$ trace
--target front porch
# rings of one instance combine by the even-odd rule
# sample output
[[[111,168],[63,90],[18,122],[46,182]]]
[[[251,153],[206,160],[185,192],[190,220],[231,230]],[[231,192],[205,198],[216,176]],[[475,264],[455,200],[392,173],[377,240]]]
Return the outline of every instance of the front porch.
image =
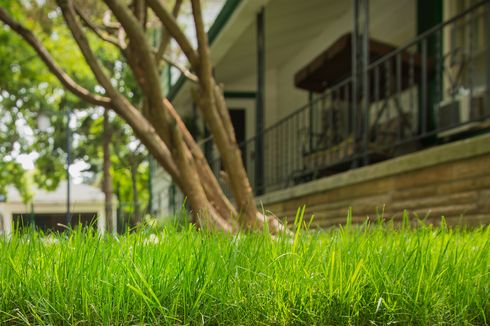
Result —
[[[369,6],[369,1],[354,1],[354,31],[341,37],[328,48],[336,47],[341,58],[348,63],[337,75],[346,77],[334,79],[328,68],[320,81],[314,73],[329,66],[335,57],[328,55],[329,60],[314,60],[317,70],[307,66],[296,74],[296,86],[308,91],[308,101],[303,106],[260,129],[240,145],[247,168],[256,194],[264,194],[421,150],[490,131],[490,108],[489,104],[490,62],[488,49],[490,34],[490,5],[485,0],[463,8],[445,6],[443,16],[454,15],[420,33],[402,46],[393,47],[370,37],[368,18],[359,19],[360,13]],[[212,138],[203,144],[213,168],[218,175],[221,169],[220,159],[212,149]],[[359,21],[363,23],[362,33]],[[380,56],[380,49],[386,52]]]

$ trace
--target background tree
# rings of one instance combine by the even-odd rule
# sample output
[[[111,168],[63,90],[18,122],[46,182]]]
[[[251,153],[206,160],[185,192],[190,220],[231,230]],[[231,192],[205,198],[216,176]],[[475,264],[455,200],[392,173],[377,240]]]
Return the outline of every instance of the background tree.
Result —
[[[133,134],[130,128],[116,116],[109,115],[107,110],[103,110],[103,114],[97,113],[83,117],[77,129],[79,140],[75,151],[77,156],[90,166],[84,171],[92,181],[97,183],[101,178],[102,188],[109,187],[110,189],[104,191],[107,198],[112,198],[115,188],[123,217],[130,216],[132,226],[136,225],[141,219],[149,198],[148,179],[149,168],[147,151]],[[105,207],[112,210],[112,202]],[[126,224],[126,220],[121,223]]]
[[[107,131],[91,127],[92,123],[102,119],[108,111],[95,108],[90,104],[64,91],[63,87],[48,70],[29,45],[4,28],[0,28],[0,42],[10,45],[0,47],[0,110],[2,118],[0,140],[0,194],[5,195],[6,186],[10,184],[16,186],[23,196],[25,203],[29,201],[31,195],[29,189],[32,182],[42,189],[53,190],[66,175],[66,118],[65,109],[70,108],[73,112],[72,126],[75,130],[72,153],[75,161],[83,160],[90,167],[84,172],[85,182],[100,185],[106,196],[106,213],[108,229],[112,229],[112,191],[115,186],[111,174],[118,173],[123,175],[115,177],[119,181],[131,175],[117,165],[115,170],[110,167],[110,154],[101,149],[109,150],[110,134],[101,135]],[[53,2],[48,2],[41,6],[37,2],[27,3],[27,8],[16,4],[10,4],[13,11],[23,9],[27,23],[32,23],[41,32],[45,34],[44,41],[47,47],[56,52],[60,45],[59,57],[65,62],[67,71],[77,76],[84,84],[94,90],[96,86],[91,78],[85,74],[92,74],[86,65],[79,64],[83,59],[67,31],[60,27],[61,16]],[[118,77],[120,91],[134,98],[138,98],[137,89],[122,65],[116,59],[117,53],[106,57],[105,65],[113,70]],[[35,158],[35,170],[28,174],[16,160],[21,154],[29,154]],[[139,180],[148,182],[144,165],[137,173],[138,191],[143,201],[148,198],[147,190]],[[132,201],[132,183],[118,182],[123,203]],[[50,123],[48,130],[40,131],[38,127],[38,118],[41,114],[48,118]],[[104,42],[95,43],[98,52],[106,53],[100,47]],[[124,213],[132,214],[132,210]],[[108,160],[102,153],[107,154]]]
[[[252,191],[241,157],[222,90],[213,77],[208,43],[203,21],[201,1],[191,0],[197,47],[193,47],[191,42],[180,27],[171,11],[159,0],[135,0],[128,2],[120,0],[104,0],[106,13],[99,16],[101,3],[91,6],[91,1],[82,3],[71,0],[56,0],[57,12],[61,12],[66,26],[79,49],[98,84],[94,91],[72,77],[36,36],[35,28],[25,23],[28,12],[25,4],[9,5],[7,9],[0,8],[0,19],[32,47],[50,70],[69,91],[90,104],[114,110],[132,129],[160,165],[172,176],[173,180],[186,195],[194,213],[199,217],[201,224],[220,228],[231,232],[239,227],[252,228],[262,227],[266,221],[272,230],[277,231],[280,225],[274,218],[267,218],[257,210]],[[203,155],[202,151],[190,134],[173,106],[163,95],[159,75],[162,60],[177,67],[195,84],[194,91],[195,100],[214,139],[221,155],[227,180],[234,196],[235,205],[225,196]],[[119,62],[110,56],[117,52],[125,59],[120,63],[128,68],[141,94],[141,101],[137,102],[117,88],[117,77],[106,65],[110,62]],[[153,48],[149,38],[148,27],[164,29],[162,40],[173,38],[187,58],[188,66],[184,67],[171,61],[165,54],[166,43]],[[95,51],[94,43],[105,42],[100,51]]]

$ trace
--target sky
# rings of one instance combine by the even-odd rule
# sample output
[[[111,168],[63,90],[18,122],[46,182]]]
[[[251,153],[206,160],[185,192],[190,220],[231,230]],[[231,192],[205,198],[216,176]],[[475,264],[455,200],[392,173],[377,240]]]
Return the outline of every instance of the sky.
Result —
[[[71,179],[74,184],[79,184],[83,182],[82,171],[89,167],[89,165],[82,161],[77,161],[72,163],[69,168]],[[37,153],[31,153],[29,154],[21,154],[17,156],[16,161],[22,164],[23,168],[27,170],[34,170],[34,162],[38,155]]]

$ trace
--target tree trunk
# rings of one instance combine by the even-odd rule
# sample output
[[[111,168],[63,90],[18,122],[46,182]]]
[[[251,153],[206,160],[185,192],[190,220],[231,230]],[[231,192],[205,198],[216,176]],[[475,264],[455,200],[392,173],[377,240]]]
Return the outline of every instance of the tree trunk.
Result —
[[[136,226],[140,221],[141,223],[141,216],[139,202],[139,194],[137,184],[137,173],[138,165],[136,164],[132,164],[130,169],[131,177],[133,200],[133,210],[131,218],[131,222],[132,226]]]
[[[109,113],[108,109],[104,109],[103,126],[103,190],[105,197],[105,210],[106,226],[108,231],[112,233],[116,231],[116,225],[113,225],[113,193],[112,176],[110,170],[111,166],[110,155],[110,145],[112,134],[110,127]]]
[[[268,223],[270,231],[276,232],[283,228],[274,217],[268,218],[259,213],[256,207],[251,186],[244,166],[222,90],[213,78],[207,37],[203,22],[200,0],[191,0],[197,39],[197,50],[192,44],[177,23],[174,16],[168,12],[161,0],[145,0],[146,5],[154,12],[167,32],[178,44],[188,59],[192,72],[183,75],[193,75],[192,81],[197,83],[197,89],[193,94],[216,143],[223,161],[228,183],[235,199],[235,207],[225,195],[198,145],[192,137],[173,107],[164,97],[161,91],[159,66],[160,56],[151,46],[146,37],[146,14],[135,14],[122,0],[104,0],[119,25],[119,32],[111,37],[103,37],[104,33],[94,33],[100,38],[119,48],[130,68],[143,96],[144,108],[138,109],[112,85],[111,78],[99,63],[79,22],[83,17],[74,10],[72,0],[57,0],[66,23],[95,78],[104,89],[106,96],[95,95],[72,80],[55,62],[48,52],[29,30],[11,18],[1,7],[0,18],[31,45],[61,83],[76,95],[90,103],[112,109],[126,121],[140,140],[161,166],[171,175],[173,180],[185,194],[200,225],[218,228],[230,232],[235,232],[239,226],[249,229],[257,229]],[[137,222],[140,218],[138,192],[136,180],[137,167],[133,166],[131,172],[133,191],[134,212],[132,221]],[[133,2],[141,5],[143,0]],[[146,12],[137,9],[136,13]]]

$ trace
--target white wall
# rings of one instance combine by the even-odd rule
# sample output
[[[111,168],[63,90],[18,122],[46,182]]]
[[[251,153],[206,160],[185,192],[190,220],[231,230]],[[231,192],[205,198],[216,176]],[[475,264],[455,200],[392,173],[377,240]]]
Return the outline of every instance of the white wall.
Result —
[[[265,95],[264,102],[265,110],[264,114],[265,121],[264,125],[266,128],[277,121],[278,102],[277,85],[277,70],[273,69],[268,69],[265,74]],[[251,74],[245,77],[236,79],[232,81],[224,83],[224,87],[225,91],[255,91],[257,88],[257,77],[254,71]],[[251,106],[250,100],[246,100],[246,109],[252,111],[250,115],[253,119],[251,124],[248,124],[248,112],[247,115],[247,124],[250,128],[247,126],[247,139],[255,135],[255,102]],[[236,103],[237,105],[236,99],[227,99],[228,106],[233,108]]]
[[[175,201],[172,206],[171,199],[171,188],[173,183],[171,178],[169,174],[161,167],[156,163],[155,170],[153,174],[152,195],[152,203],[154,212],[157,218],[165,218],[170,217],[179,212],[184,200],[184,196],[177,186],[175,186]]]
[[[0,216],[3,220],[3,230],[0,229],[5,234],[8,236],[13,232],[13,214],[30,214],[33,209],[35,213],[44,214],[55,214],[66,213],[66,206],[64,202],[46,202],[34,203],[33,207],[29,204],[18,203],[14,202],[7,202],[3,203],[0,203]],[[72,202],[70,209],[73,215],[83,212],[95,212],[97,216],[97,228],[100,233],[104,233],[106,228],[106,219],[105,215],[104,202],[90,202],[85,203],[79,202]],[[113,210],[113,224],[115,227],[116,217],[116,212]],[[115,199],[112,205],[117,206],[117,202]]]

